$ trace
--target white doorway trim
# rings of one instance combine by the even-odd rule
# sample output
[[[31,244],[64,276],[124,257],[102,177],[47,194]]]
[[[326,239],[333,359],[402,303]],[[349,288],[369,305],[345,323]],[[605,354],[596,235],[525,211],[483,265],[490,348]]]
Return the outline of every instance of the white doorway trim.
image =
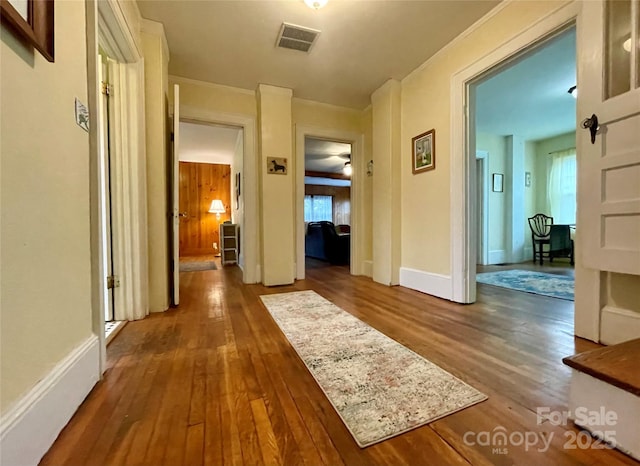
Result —
[[[104,170],[107,165],[101,153],[98,129],[101,124],[101,116],[97,110],[100,96],[99,69],[101,63],[98,52],[99,45],[115,59],[126,65],[126,79],[128,85],[126,99],[126,120],[132,124],[132,130],[128,136],[127,144],[135,149],[136,163],[144,162],[144,119],[142,103],[143,81],[142,56],[118,3],[110,1],[88,1],[86,10],[87,32],[87,55],[88,101],[90,110],[97,120],[90,125],[89,140],[90,163],[89,168],[90,210],[91,278],[92,302],[91,311],[93,332],[97,335],[99,343],[99,374],[106,370],[105,307],[108,300],[106,285],[106,263],[105,186]],[[132,228],[137,231],[147,227],[142,218],[137,218]],[[132,187],[146,197],[145,185]],[[146,289],[135,290],[146,297]],[[146,244],[145,251],[142,257],[146,257]]]
[[[364,224],[364,210],[362,206],[364,184],[361,179],[364,174],[363,134],[332,129],[301,125],[296,125],[295,131],[296,137],[295,156],[295,187],[296,219],[295,223],[296,241],[296,252],[295,275],[297,280],[305,279],[305,239],[304,216],[304,201],[305,185],[304,181],[305,169],[305,137],[311,137],[341,142],[350,143],[352,148],[351,160],[353,168],[351,179],[351,243],[350,274],[355,275],[362,275],[364,270],[362,260],[363,256],[361,236],[361,229]]]
[[[451,212],[459,212],[460,215],[451,215],[451,254],[452,300],[461,303],[470,303],[475,301],[475,248],[476,240],[473,225],[475,217],[475,203],[473,199],[476,181],[475,166],[475,140],[469,128],[471,124],[469,115],[473,115],[473,109],[469,108],[472,102],[469,98],[469,87],[471,83],[498,65],[514,58],[533,46],[547,40],[578,20],[581,7],[580,2],[574,2],[567,5],[562,6],[468,67],[453,75],[451,83],[451,113],[452,117],[451,146],[452,150],[451,189]]]
[[[190,106],[180,105],[180,121],[206,124],[214,124],[241,127],[243,131],[244,154],[243,161],[242,186],[241,190],[244,204],[244,231],[240,232],[240,248],[244,255],[243,283],[261,283],[261,267],[259,261],[260,254],[259,243],[259,224],[258,181],[258,159],[256,149],[256,117],[220,112],[203,110]]]
[[[481,218],[477,219],[476,224],[480,226],[479,231],[480,238],[477,242],[478,250],[476,255],[480,264],[485,265],[489,263],[488,254],[489,219],[488,186],[489,172],[488,155],[488,151],[480,151],[476,150],[476,168],[478,164],[482,167],[481,178],[482,182],[481,186],[477,186],[476,192],[480,195],[481,203],[481,211],[475,213]]]

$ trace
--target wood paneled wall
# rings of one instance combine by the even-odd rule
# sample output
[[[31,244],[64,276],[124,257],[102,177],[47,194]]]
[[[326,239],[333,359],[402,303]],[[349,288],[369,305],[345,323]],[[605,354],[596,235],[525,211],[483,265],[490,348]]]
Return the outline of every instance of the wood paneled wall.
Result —
[[[351,212],[350,205],[350,187],[341,187],[317,185],[305,185],[305,195],[326,195],[333,196],[333,222],[335,225],[344,224],[350,225],[350,216]]]
[[[212,199],[221,199],[226,209],[226,213],[220,215],[220,223],[231,219],[231,201],[230,197],[231,175],[231,165],[184,162],[179,162],[179,201],[181,213],[186,213],[187,217],[181,217],[179,235],[181,256],[210,254],[220,252],[212,248],[215,241],[220,247],[219,230],[219,223],[216,219],[216,215],[208,212]]]

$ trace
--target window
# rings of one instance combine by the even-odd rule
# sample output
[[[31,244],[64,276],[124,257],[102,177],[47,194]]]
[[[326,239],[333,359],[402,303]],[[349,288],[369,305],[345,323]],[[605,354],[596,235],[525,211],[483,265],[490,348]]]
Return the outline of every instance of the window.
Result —
[[[576,224],[576,153],[575,149],[569,149],[552,153],[548,190],[548,194],[550,213],[556,224]]]
[[[320,195],[305,195],[304,204],[304,222],[321,221],[333,221],[332,196]]]

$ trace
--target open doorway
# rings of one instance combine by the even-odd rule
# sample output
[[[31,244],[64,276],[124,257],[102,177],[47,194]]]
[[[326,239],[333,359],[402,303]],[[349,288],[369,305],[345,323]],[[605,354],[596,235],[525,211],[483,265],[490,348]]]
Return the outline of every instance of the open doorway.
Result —
[[[315,138],[307,136],[304,140],[305,165],[304,190],[305,254],[305,268],[313,268],[331,266],[349,266],[351,258],[351,177],[353,170],[351,164],[352,143]]]
[[[501,287],[517,293],[525,292],[573,300],[573,240],[576,218],[576,99],[572,91],[576,85],[576,29],[570,27],[515,59],[496,67],[468,86],[473,113],[469,142],[470,150],[477,155],[473,164],[476,201],[474,207],[476,215],[473,225],[476,241],[477,282]],[[548,217],[549,226],[541,241],[535,236],[529,222],[537,213]]]
[[[240,199],[242,166],[244,153],[243,142],[243,131],[241,127],[186,121],[180,121],[179,157],[179,246],[180,272],[193,272],[218,269],[224,265],[241,264],[242,260],[239,236],[244,222],[244,210]]]

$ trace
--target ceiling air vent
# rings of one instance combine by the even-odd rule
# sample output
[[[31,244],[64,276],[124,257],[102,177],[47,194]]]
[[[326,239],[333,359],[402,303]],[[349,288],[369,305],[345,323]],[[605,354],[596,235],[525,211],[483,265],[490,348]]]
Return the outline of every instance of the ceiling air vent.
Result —
[[[287,23],[283,23],[277,40],[277,46],[280,47],[306,52],[310,52],[309,51],[320,33],[320,31]]]

